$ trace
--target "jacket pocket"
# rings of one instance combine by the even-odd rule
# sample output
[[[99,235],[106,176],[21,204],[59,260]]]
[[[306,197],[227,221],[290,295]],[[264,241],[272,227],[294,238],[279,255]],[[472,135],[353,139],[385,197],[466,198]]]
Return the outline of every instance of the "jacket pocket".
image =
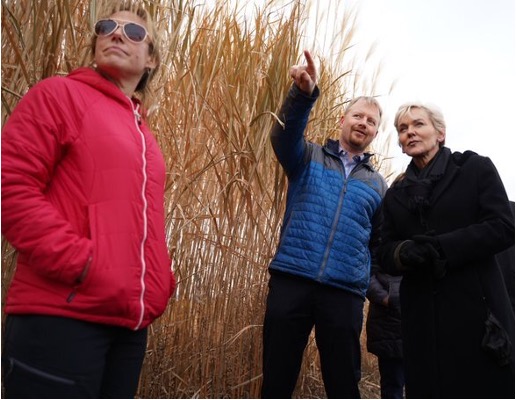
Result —
[[[7,365],[4,364],[3,377],[3,381],[5,389],[5,395],[14,398],[23,398],[40,393],[44,396],[53,393],[53,398],[69,398],[76,397],[77,384],[75,380],[52,373],[46,371],[20,361],[12,357],[7,359]]]
[[[77,295],[73,302],[79,302],[82,311],[94,314],[114,315],[118,317],[133,318],[139,313],[140,303],[142,264],[141,254],[142,232],[140,221],[131,208],[132,202],[112,200],[95,203],[88,206],[88,214],[93,256],[91,264],[83,282],[77,285]]]
[[[92,275],[92,271],[93,265],[97,257],[96,252],[97,247],[96,242],[96,231],[95,220],[92,216],[92,211],[90,206],[88,209],[88,217],[89,229],[90,233],[89,238],[92,242],[93,246],[92,253],[89,257],[86,263],[83,267],[79,275],[76,277],[74,285],[66,299],[67,303],[71,303],[79,292],[84,288]]]

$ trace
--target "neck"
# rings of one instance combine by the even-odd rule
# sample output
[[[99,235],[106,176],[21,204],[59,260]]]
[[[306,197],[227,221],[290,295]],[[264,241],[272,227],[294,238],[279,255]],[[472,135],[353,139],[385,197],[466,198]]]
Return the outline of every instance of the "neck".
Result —
[[[437,148],[437,150],[429,153],[424,154],[418,157],[414,157],[413,159],[414,163],[419,170],[423,169],[434,159],[438,152],[439,152],[440,148]]]
[[[139,78],[135,83],[135,79],[128,79],[121,77],[116,78],[106,70],[101,70],[98,66],[95,70],[107,80],[113,83],[127,96],[131,98],[134,94],[136,88],[139,81]]]
[[[347,153],[352,157],[358,155],[360,156],[364,154],[364,150],[362,149],[360,149],[354,148],[345,143],[343,143],[340,141],[339,140],[340,147]]]

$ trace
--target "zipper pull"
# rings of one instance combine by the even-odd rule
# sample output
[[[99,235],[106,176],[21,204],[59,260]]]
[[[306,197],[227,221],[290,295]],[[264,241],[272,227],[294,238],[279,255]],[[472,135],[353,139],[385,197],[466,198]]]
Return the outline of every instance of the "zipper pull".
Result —
[[[73,289],[66,299],[67,303],[71,303],[75,297],[76,296],[78,287],[80,286],[86,277],[89,271],[92,260],[92,256],[91,255],[88,259],[86,264],[82,271],[80,276],[76,279]]]
[[[138,125],[141,125],[141,115],[139,111],[139,105],[138,103],[134,109],[133,107],[133,112],[136,119],[138,123]]]
[[[67,303],[71,303],[75,297],[77,293],[77,289],[75,286],[74,288],[70,294],[68,295],[67,300],[66,298]]]

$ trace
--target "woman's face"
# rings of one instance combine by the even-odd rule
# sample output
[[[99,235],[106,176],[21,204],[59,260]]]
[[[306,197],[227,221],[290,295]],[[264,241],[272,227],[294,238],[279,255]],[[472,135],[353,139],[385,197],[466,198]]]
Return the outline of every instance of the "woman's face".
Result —
[[[417,166],[421,168],[428,164],[439,150],[440,144],[445,138],[445,133],[437,130],[432,123],[426,110],[419,108],[413,108],[399,119],[397,127],[399,143],[403,152],[412,157]]]
[[[151,39],[148,35],[142,42],[137,43],[128,39],[122,31],[123,27],[119,25],[114,32],[108,35],[98,35],[96,39],[95,60],[98,69],[106,74],[116,82],[122,82],[126,80],[130,80],[138,82],[144,72],[148,68],[153,69],[156,65],[154,59],[149,53],[149,46]],[[129,22],[133,22],[147,28],[145,21],[130,11],[121,11],[113,14],[108,18],[117,22],[122,25]]]

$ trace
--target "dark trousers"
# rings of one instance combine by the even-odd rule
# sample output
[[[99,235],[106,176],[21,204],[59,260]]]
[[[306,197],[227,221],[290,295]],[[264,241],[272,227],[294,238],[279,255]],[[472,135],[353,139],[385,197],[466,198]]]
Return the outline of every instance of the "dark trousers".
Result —
[[[291,398],[301,368],[303,353],[312,329],[315,325],[315,338],[319,353],[323,380],[328,398],[360,398],[358,384],[361,374],[360,367],[361,357],[359,340],[362,326],[364,302],[362,298],[349,292],[312,281],[301,279],[287,275],[273,274],[270,279],[263,333],[263,371],[262,398]]]
[[[146,349],[147,329],[136,331],[124,328],[90,323],[73,319],[48,316],[30,315],[7,315],[3,339],[2,372],[6,398],[134,398],[138,385],[139,377]]]
[[[381,396],[382,399],[403,399],[403,390],[405,382],[403,364],[403,359],[401,358],[378,357],[378,363],[380,376]]]

